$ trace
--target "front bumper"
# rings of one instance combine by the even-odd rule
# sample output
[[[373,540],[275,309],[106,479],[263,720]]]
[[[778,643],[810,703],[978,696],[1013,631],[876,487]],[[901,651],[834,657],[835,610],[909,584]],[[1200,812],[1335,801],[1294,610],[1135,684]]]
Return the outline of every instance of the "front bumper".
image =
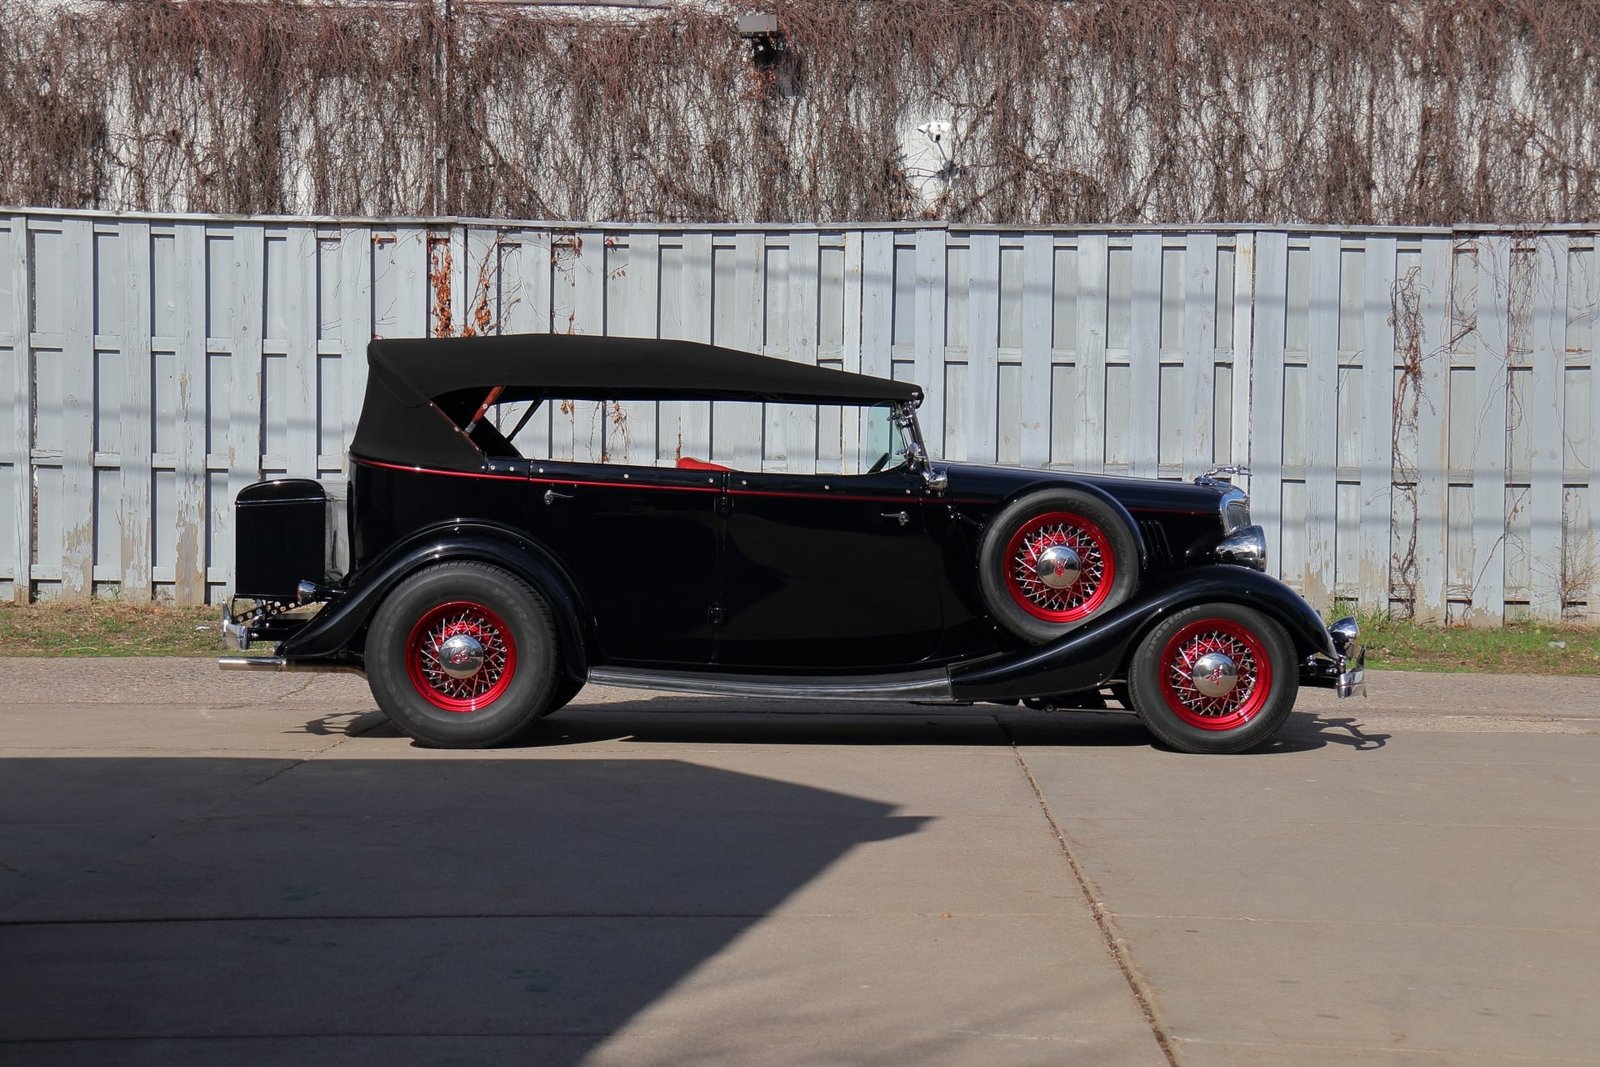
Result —
[[[1335,654],[1331,660],[1323,656],[1310,656],[1302,665],[1301,685],[1334,689],[1338,697],[1344,698],[1359,694],[1366,697],[1364,674],[1365,647],[1355,618],[1347,617],[1336,621],[1328,630]]]

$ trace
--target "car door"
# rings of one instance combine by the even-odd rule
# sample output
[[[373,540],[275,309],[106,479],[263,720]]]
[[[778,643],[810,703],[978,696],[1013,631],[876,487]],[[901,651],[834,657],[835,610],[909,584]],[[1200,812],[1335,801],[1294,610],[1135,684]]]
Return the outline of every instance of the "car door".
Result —
[[[707,664],[712,654],[711,616],[721,519],[719,509],[724,473],[708,471],[540,461],[532,464],[529,530],[547,545],[569,571],[594,622],[596,642],[604,661],[646,664]]]
[[[938,552],[928,536],[925,514],[926,491],[920,479],[903,469],[877,474],[843,476],[732,472],[727,478],[726,533],[719,584],[715,649],[718,664],[752,670],[857,671],[885,670],[912,665],[935,654],[942,632]]]

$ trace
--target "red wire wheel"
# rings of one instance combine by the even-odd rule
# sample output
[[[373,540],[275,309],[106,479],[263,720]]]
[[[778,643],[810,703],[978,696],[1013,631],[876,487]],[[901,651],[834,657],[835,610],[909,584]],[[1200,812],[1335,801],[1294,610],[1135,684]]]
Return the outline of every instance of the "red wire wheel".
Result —
[[[1071,624],[1088,618],[1107,601],[1116,579],[1116,559],[1110,539],[1100,525],[1082,515],[1057,511],[1038,515],[1023,523],[1010,538],[1004,553],[1006,585],[1018,605],[1029,614],[1050,624]],[[1075,553],[1081,565],[1076,579],[1066,585],[1054,588],[1039,577],[1039,557],[1054,547],[1065,547]]]
[[[1261,638],[1247,627],[1231,619],[1214,617],[1195,620],[1181,627],[1164,645],[1159,662],[1159,691],[1169,709],[1185,724],[1208,731],[1232,731],[1253,721],[1266,706],[1272,693],[1273,675],[1271,656]],[[1227,672],[1230,666],[1234,673],[1229,686]]]
[[[469,600],[453,600],[428,609],[414,624],[403,647],[407,674],[417,693],[434,706],[448,712],[463,714],[484,709],[504,694],[516,674],[517,648],[510,628],[498,614],[481,603]],[[472,663],[447,663],[447,642],[460,636],[471,640],[457,643],[470,651],[475,647],[482,657],[475,670],[465,674],[461,671]]]

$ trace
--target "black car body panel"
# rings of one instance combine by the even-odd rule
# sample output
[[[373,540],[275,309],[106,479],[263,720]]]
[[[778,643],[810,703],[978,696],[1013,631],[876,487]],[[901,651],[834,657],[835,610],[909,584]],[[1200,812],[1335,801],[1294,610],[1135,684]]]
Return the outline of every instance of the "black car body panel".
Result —
[[[1232,605],[1274,620],[1292,644],[1301,683],[1350,689],[1361,681],[1353,625],[1336,639],[1298,594],[1264,573],[1264,544],[1242,493],[1220,478],[1184,483],[966,463],[935,463],[926,457],[913,412],[922,395],[917,386],[681,342],[543,337],[372,342],[365,404],[350,452],[347,573],[308,573],[290,590],[291,570],[306,567],[325,543],[315,484],[283,480],[246,489],[239,501],[241,591],[260,603],[246,616],[224,615],[229,638],[280,640],[275,663],[288,669],[368,668],[368,631],[388,598],[430,567],[456,560],[489,565],[537,593],[554,620],[559,671],[576,683],[609,673],[685,689],[722,677],[739,692],[847,690],[893,695],[938,693],[957,701],[1012,701],[1088,691],[1127,680],[1134,651],[1166,620],[1203,605]],[[496,403],[552,404],[581,401],[696,399],[887,406],[901,442],[865,473],[815,474],[733,469],[695,459],[659,467],[523,458],[506,432],[485,415]],[[997,576],[979,566],[1005,544],[997,523],[1037,501],[1044,510],[1071,506],[1129,534],[1104,565],[1136,570],[1137,588],[1044,637],[997,614],[996,590],[1056,580],[1025,607],[1043,619],[1057,617],[1049,588],[1077,588],[1110,541],[1028,541],[1037,570]],[[310,618],[295,617],[295,602],[321,603]],[[287,546],[282,558],[262,561],[275,542]]]

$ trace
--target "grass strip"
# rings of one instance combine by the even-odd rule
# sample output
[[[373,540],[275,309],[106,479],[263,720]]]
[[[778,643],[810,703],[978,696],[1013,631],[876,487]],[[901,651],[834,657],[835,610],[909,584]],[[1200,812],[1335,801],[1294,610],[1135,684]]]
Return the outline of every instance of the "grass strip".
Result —
[[[86,602],[47,601],[24,606],[0,602],[0,656],[211,656],[223,654],[217,622],[220,609],[213,606],[186,608],[103,599]],[[1600,630],[1561,624],[1521,622],[1494,629],[1474,629],[1456,626],[1426,626],[1369,613],[1358,618],[1368,645],[1368,665],[1377,669],[1514,673],[1552,675],[1600,675]]]

